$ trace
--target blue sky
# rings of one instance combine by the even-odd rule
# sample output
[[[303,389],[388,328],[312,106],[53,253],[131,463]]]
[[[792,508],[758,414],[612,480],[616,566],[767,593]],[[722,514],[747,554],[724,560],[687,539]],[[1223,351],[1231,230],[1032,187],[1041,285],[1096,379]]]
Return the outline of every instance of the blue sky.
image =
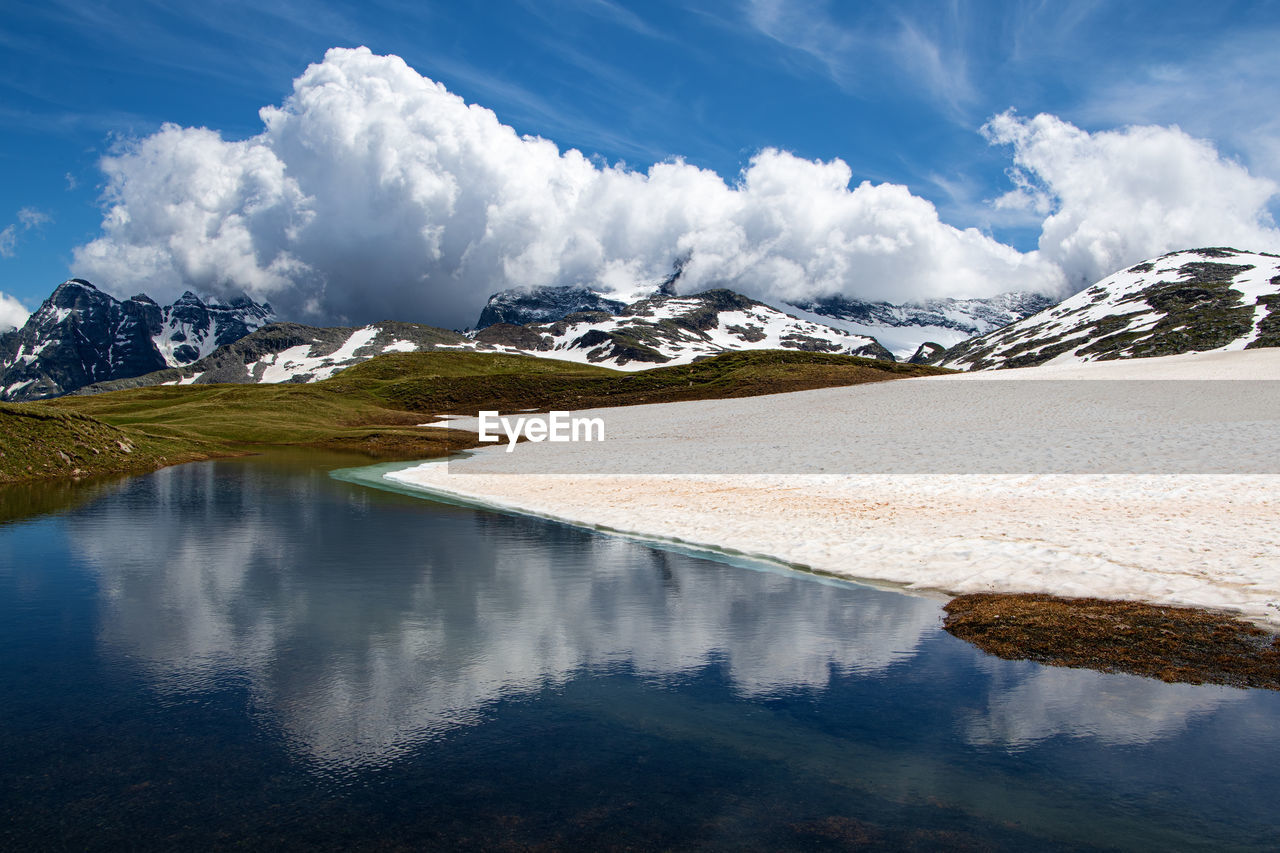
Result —
[[[375,54],[393,54],[466,100],[492,109],[502,123],[604,162],[641,170],[674,157],[717,173],[731,185],[761,149],[778,148],[805,160],[844,160],[853,181],[897,184],[936,206],[941,221],[957,228],[974,227],[1022,253],[1037,249],[1045,215],[1067,199],[998,207],[991,202],[1011,190],[1012,147],[979,130],[1010,107],[1025,119],[1045,112],[1089,135],[1137,125],[1177,126],[1259,181],[1280,179],[1280,7],[1273,3],[1102,3],[644,2],[600,0],[470,3],[247,3],[231,0],[195,3],[125,2],[94,4],[9,0],[0,11],[0,227],[0,289],[32,308],[65,276],[78,273],[75,250],[102,235],[104,177],[99,161],[171,122],[185,128],[209,127],[231,141],[261,134],[260,108],[283,103],[297,77],[331,47],[367,46]],[[1274,216],[1276,197],[1269,195],[1243,218]],[[1023,172],[1042,184],[1047,174],[1023,163]]]

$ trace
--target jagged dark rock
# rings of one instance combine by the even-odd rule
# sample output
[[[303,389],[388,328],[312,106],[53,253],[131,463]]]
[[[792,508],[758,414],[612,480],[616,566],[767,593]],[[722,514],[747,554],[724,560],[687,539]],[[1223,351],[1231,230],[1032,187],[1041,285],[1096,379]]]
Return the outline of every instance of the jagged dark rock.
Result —
[[[923,342],[909,360],[908,363],[915,364],[931,364],[941,356],[947,350],[942,345],[934,342]]]
[[[608,298],[585,287],[564,286],[560,287],[540,287],[502,291],[491,296],[481,313],[476,328],[481,330],[500,323],[518,326],[535,323],[556,321],[571,313],[583,311],[601,311],[614,314],[625,307],[623,302]]]

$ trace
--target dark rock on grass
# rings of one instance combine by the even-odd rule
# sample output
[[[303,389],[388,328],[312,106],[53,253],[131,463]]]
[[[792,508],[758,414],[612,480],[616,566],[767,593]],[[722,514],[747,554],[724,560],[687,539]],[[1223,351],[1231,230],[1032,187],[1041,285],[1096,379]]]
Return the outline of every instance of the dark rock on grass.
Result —
[[[489,325],[476,333],[475,340],[481,343],[502,346],[506,346],[528,351],[544,351],[550,349],[552,344],[550,337],[539,332],[533,326],[517,325],[503,322]]]
[[[1280,638],[1256,626],[1224,614],[1204,610],[1089,598],[1063,598],[1041,594],[989,594],[960,595],[946,605],[945,630],[986,652],[1008,660],[1029,660],[1049,665],[1134,674],[1174,682],[1280,690]]]

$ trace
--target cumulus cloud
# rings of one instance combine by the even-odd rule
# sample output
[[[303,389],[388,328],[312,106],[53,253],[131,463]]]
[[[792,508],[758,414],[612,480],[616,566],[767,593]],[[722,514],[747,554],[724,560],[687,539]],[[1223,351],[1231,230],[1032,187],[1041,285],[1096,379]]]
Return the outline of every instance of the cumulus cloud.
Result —
[[[984,295],[1011,289],[1055,289],[1062,273],[1033,253],[1025,255],[979,232],[941,223],[934,205],[897,185],[863,183],[850,189],[851,170],[843,161],[807,161],[777,150],[760,151],[734,183],[681,161],[659,163],[644,173],[594,163],[576,150],[561,152],[551,141],[519,135],[488,110],[465,102],[398,59],[336,48],[295,81],[293,93],[281,106],[262,109],[264,131],[252,139],[228,142],[211,130],[169,125],[105,159],[107,206],[100,238],[76,250],[76,272],[112,289],[169,298],[187,287],[219,296],[241,291],[270,300],[282,315],[316,320],[357,322],[394,317],[458,326],[471,324],[489,293],[513,286],[581,283],[623,286],[662,279],[677,258],[689,257],[683,287],[727,286],[769,299],[842,294],[898,301],[933,295]]]
[[[30,312],[16,299],[4,293],[0,293],[0,333],[23,326]]]
[[[1038,246],[1042,257],[1062,268],[1073,291],[1132,263],[1173,250],[1224,244],[1252,250],[1280,250],[1280,235],[1266,207],[1279,188],[1273,181],[1253,175],[1239,163],[1223,158],[1210,142],[1193,138],[1176,127],[1140,126],[1090,134],[1055,116],[1042,114],[1028,120],[1010,111],[992,118],[982,130],[992,143],[1012,145],[1015,163],[1009,174],[1016,188],[995,201],[996,207],[1045,214]]]
[[[1175,129],[1145,128],[1089,134],[1051,116],[998,115],[983,129],[991,143],[1013,145],[1015,190],[997,203],[1045,225],[1039,251],[1023,253],[976,230],[942,223],[933,204],[897,184],[851,183],[852,170],[842,160],[811,161],[774,149],[761,150],[733,182],[679,160],[656,164],[645,173],[600,163],[544,139],[519,135],[489,110],[467,103],[394,57],[375,56],[366,49],[334,49],[299,77],[284,104],[262,109],[263,132],[247,140],[226,141],[214,130],[169,125],[105,158],[105,212],[101,237],[75,251],[75,272],[121,294],[143,290],[166,301],[186,289],[223,297],[241,292],[271,301],[281,315],[316,322],[359,322],[395,318],[459,327],[472,324],[489,293],[516,286],[584,284],[626,288],[664,278],[678,258],[689,258],[681,285],[687,292],[722,285],[774,302],[831,295],[899,301],[941,296],[974,297],[1016,289],[1060,293],[1155,253],[1209,243],[1275,246],[1275,234],[1262,206],[1276,188]]]

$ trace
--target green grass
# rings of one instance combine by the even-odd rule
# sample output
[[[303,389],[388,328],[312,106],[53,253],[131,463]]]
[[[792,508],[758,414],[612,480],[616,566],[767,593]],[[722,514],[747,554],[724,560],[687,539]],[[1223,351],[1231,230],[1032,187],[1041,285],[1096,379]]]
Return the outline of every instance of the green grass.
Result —
[[[474,414],[479,410],[559,409],[564,410],[664,402],[754,396],[950,372],[942,369],[849,356],[784,350],[730,352],[688,365],[658,368],[631,373],[519,356],[426,353],[390,354],[356,366],[317,386],[364,389],[393,408],[432,414]],[[530,360],[537,365],[535,369],[523,369]],[[490,365],[480,359],[504,359]],[[477,359],[460,364],[453,359]]]
[[[95,418],[72,412],[59,411],[38,403],[0,405],[0,483],[49,478],[91,476],[106,473],[150,470],[165,465],[205,458],[210,454],[190,441],[149,435],[111,425]]]
[[[0,482],[142,470],[181,461],[250,452],[270,446],[300,445],[362,452],[373,457],[421,458],[443,455],[475,444],[472,434],[416,426],[436,414],[475,414],[478,410],[565,410],[686,400],[729,398],[812,389],[947,372],[941,369],[847,356],[790,351],[732,352],[689,365],[629,373],[599,367],[524,356],[460,352],[399,353],[380,356],[314,384],[155,386],[0,407]]]

